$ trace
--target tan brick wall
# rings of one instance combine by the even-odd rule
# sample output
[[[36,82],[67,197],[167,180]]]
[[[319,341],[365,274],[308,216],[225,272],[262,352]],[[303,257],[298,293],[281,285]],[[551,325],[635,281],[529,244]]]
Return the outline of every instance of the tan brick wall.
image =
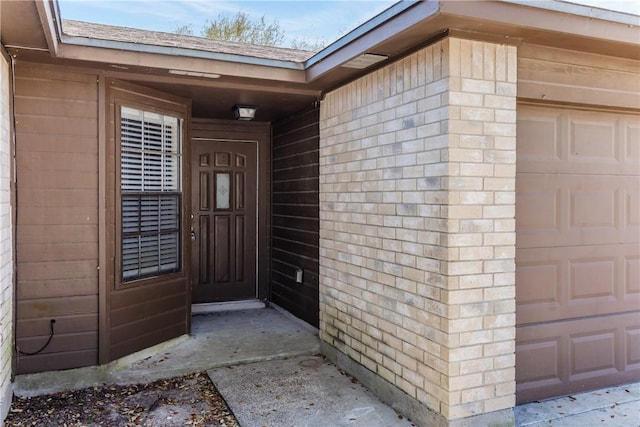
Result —
[[[8,411],[11,400],[11,370],[13,318],[13,259],[10,186],[11,173],[10,92],[10,75],[8,61],[0,54],[0,419],[4,419]]]
[[[321,106],[320,141],[320,338],[449,420],[514,406],[515,289],[514,284],[515,228],[515,130],[516,50],[512,47],[450,38],[439,42],[328,94]]]

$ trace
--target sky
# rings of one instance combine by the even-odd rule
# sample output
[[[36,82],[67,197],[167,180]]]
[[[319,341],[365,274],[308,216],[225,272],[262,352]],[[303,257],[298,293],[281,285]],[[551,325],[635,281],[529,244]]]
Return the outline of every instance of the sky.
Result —
[[[234,15],[239,11],[247,13],[255,21],[264,16],[267,23],[277,20],[288,39],[305,39],[311,42],[320,41],[332,42],[356,27],[394,4],[398,0],[333,0],[315,1],[311,0],[281,1],[209,0],[59,0],[61,12],[63,18],[167,32],[173,32],[178,26],[189,25],[193,28],[193,34],[199,36],[207,21],[215,19],[220,13]]]
[[[313,42],[332,42],[386,9],[394,4],[397,0],[305,0],[285,1],[213,0],[59,0],[62,18],[166,32],[173,32],[180,26],[191,26],[194,35],[201,35],[201,30],[209,20],[213,20],[221,13],[234,15],[239,11],[246,13],[256,21],[264,16],[267,23],[277,20],[284,32],[287,40],[295,39]],[[640,0],[571,0],[575,3],[581,3],[608,9],[640,14]]]

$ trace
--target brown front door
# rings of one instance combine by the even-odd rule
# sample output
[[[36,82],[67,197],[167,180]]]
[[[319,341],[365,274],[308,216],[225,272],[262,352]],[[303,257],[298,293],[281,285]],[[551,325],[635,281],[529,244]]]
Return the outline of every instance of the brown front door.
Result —
[[[256,282],[257,164],[257,143],[226,140],[200,140],[192,142],[192,303],[199,303],[256,298]]]

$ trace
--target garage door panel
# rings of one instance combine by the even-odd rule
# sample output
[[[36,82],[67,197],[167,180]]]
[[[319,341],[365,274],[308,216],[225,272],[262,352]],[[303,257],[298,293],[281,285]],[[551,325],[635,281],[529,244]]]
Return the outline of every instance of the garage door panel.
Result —
[[[625,342],[626,344],[626,349],[625,354],[626,358],[625,363],[628,366],[633,366],[640,370],[640,327],[634,326],[629,327],[625,330],[626,336]]]
[[[640,294],[640,257],[636,256],[627,256],[624,260],[624,271],[625,279],[624,277],[625,287],[625,294],[629,296]]]
[[[636,173],[637,171],[637,165],[640,164],[640,123],[637,121],[625,121],[623,125],[624,127],[624,161],[629,164],[630,167],[636,166]]]
[[[616,356],[616,329],[612,328],[608,328],[595,331],[581,332],[576,334],[572,334],[568,337],[570,348],[571,359],[569,365],[571,369],[569,373],[569,380],[573,381],[585,379],[594,376],[600,376],[615,373],[617,369]]]
[[[581,114],[568,114],[569,131],[568,146],[568,160],[574,165],[582,163],[594,164],[600,167],[604,165],[616,165],[618,162],[618,156],[620,139],[616,137],[617,120],[614,115],[611,119],[606,115],[602,115],[593,113]]]
[[[615,176],[562,175],[540,174],[518,174],[516,186],[516,215],[518,247],[525,248],[617,243],[621,242],[634,243],[640,242],[640,196],[638,192],[640,181],[633,177]]]
[[[521,402],[631,381],[640,379],[640,121],[637,114],[543,106],[518,106],[516,198],[516,335],[517,400]]]
[[[535,242],[541,240],[545,242],[549,239],[560,239],[564,228],[561,219],[562,195],[561,187],[555,181],[544,176],[530,175],[519,175],[516,185],[516,215],[518,238],[525,239],[518,242],[522,247],[535,247]]]
[[[637,254],[638,248],[636,244],[602,245],[550,248],[516,249],[516,283],[517,325],[535,323],[637,310],[640,305],[640,294],[636,280],[640,266]]]
[[[566,244],[587,244],[591,242],[615,242],[620,241],[620,225],[618,219],[620,192],[617,188],[621,185],[619,177],[580,177],[572,176],[561,183],[567,189],[568,207],[567,213],[568,232],[564,234]]]
[[[517,329],[517,333],[526,336],[521,336],[516,347],[516,355],[517,359],[516,370],[516,380],[519,386],[525,389],[534,388],[547,388],[561,385],[566,374],[562,372],[561,355],[566,352],[561,348],[564,344],[561,335],[549,336],[534,336],[528,332],[534,332],[532,329],[526,330]]]
[[[520,173],[534,172],[539,173],[609,175],[622,175],[637,174],[640,163],[640,121],[637,116],[626,114],[528,106],[522,106],[518,112],[517,135],[527,135],[527,141],[518,138],[517,168]]]
[[[627,229],[626,231],[633,240],[637,242],[640,238],[640,179],[631,180],[632,188],[624,188],[624,224]]]
[[[565,241],[569,244],[618,243],[640,243],[640,204],[639,200],[640,178],[631,176],[613,176],[573,175],[569,178],[557,177],[567,194],[568,208],[566,214],[569,228],[565,234]]]
[[[527,323],[528,317],[522,317],[522,314],[528,310],[559,311],[562,307],[562,302],[564,299],[561,294],[562,289],[561,285],[564,273],[562,261],[544,258],[536,254],[537,250],[533,250],[528,253],[523,254],[523,251],[518,251],[515,257],[519,260],[516,266],[516,284],[517,282],[516,296],[518,307],[518,323]]]
[[[569,304],[590,301],[598,301],[615,300],[616,294],[615,286],[618,281],[616,278],[616,257],[589,257],[576,260],[569,260]]]
[[[560,131],[562,123],[561,124],[560,115],[555,112],[544,109],[522,106],[522,115],[518,118],[517,127],[517,134],[522,134],[527,135],[528,141],[534,141],[534,143],[521,144],[519,139],[517,142],[517,169],[523,172],[538,171],[540,165],[550,163],[556,165],[561,163],[562,159]]]
[[[590,319],[581,319],[556,322],[544,325],[518,327],[516,333],[516,381],[518,386],[517,399],[518,403],[607,386],[640,379],[639,347],[638,313],[625,313]]]

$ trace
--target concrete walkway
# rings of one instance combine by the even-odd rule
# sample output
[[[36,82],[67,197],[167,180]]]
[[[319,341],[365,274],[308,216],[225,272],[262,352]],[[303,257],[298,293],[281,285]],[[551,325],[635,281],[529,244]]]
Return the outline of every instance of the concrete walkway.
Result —
[[[294,427],[300,426],[335,427],[364,426],[373,427],[395,426],[402,427],[411,427],[413,424],[379,400],[355,380],[339,371],[332,363],[319,356],[304,356],[291,359],[269,361],[226,368],[220,368],[208,371],[210,377],[225,399],[241,426]]]
[[[516,426],[521,427],[540,427],[544,426],[565,427],[599,426],[616,427],[640,427],[640,382],[621,386],[608,388],[537,402],[517,406],[515,410]]]
[[[17,376],[14,385],[15,394],[23,396],[36,395],[106,384],[129,384],[151,381],[206,370],[227,401],[243,427],[263,426],[411,426],[410,422],[382,403],[367,390],[319,355],[320,345],[316,330],[286,313],[273,309],[260,309],[193,316],[191,336],[185,336],[103,366]],[[640,383],[517,406],[515,410],[516,426],[640,426]]]

